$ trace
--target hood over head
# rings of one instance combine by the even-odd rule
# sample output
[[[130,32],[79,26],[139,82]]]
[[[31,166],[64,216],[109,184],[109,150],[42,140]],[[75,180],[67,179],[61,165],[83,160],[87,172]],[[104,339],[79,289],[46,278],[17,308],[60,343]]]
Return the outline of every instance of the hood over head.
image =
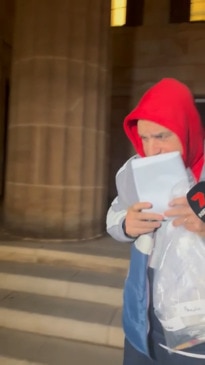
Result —
[[[145,156],[141,139],[138,134],[137,125],[137,121],[140,119],[151,121],[159,124],[175,133],[179,138],[183,147],[183,159],[186,166],[191,168],[196,178],[199,178],[203,164],[204,144],[204,131],[200,117],[190,90],[186,85],[173,78],[164,78],[149,89],[143,96],[136,107],[128,114],[124,121],[124,128],[125,132],[132,143],[137,153],[143,157]]]

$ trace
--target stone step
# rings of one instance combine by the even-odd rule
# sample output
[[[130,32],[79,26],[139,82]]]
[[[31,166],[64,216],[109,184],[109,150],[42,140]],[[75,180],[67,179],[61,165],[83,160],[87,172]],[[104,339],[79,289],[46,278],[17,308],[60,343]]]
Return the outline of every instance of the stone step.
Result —
[[[0,289],[4,289],[50,296],[87,301],[91,301],[94,303],[109,304],[107,305],[121,306],[122,302],[122,289],[124,281],[124,275],[117,273],[106,273],[98,272],[94,273],[88,270],[80,270],[76,268],[63,268],[52,266],[48,266],[44,264],[25,264],[0,261]]]
[[[6,242],[2,241],[0,244],[0,260],[2,261],[36,263],[42,263],[63,266],[73,266],[85,269],[107,272],[119,272],[126,273],[129,262],[129,245],[113,243],[112,239],[106,237],[106,238],[99,240],[97,244],[96,242],[80,243],[59,243],[57,244],[45,242],[19,241],[12,241]]]
[[[116,306],[98,303],[98,304],[92,302],[92,297],[90,302],[79,300],[59,298],[47,296],[1,289],[0,292],[0,327],[8,328],[18,330],[50,336],[87,342],[121,348],[123,345],[123,335],[121,327],[121,309],[117,304]]]
[[[43,365],[43,364],[31,362],[26,360],[20,360],[13,358],[0,356],[0,365]]]
[[[73,341],[36,334],[10,329],[0,328],[0,365],[72,365],[80,365],[84,363],[91,365],[104,365],[105,363],[109,364],[122,365],[123,350],[121,349],[101,346],[80,342]]]
[[[0,247],[0,325],[4,330],[19,331],[39,336],[47,336],[51,339],[59,339],[79,341],[114,348],[122,349],[124,340],[121,322],[122,290],[127,271],[129,260],[129,246],[115,245],[107,238],[97,242],[78,243],[72,244],[40,242],[23,241],[17,242],[1,242]]]

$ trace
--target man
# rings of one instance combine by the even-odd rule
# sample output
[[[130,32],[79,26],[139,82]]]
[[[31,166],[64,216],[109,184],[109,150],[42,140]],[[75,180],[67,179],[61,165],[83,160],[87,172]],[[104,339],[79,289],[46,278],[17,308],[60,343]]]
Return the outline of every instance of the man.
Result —
[[[134,110],[125,118],[124,125],[125,132],[135,148],[137,155],[128,160],[116,175],[116,183],[118,195],[113,202],[107,214],[107,230],[110,235],[117,240],[132,243],[130,267],[124,290],[123,323],[125,335],[124,365],[173,365],[205,365],[205,344],[194,346],[183,351],[171,351],[167,348],[162,327],[155,315],[153,305],[153,277],[160,251],[160,244],[166,244],[162,240],[162,234],[166,229],[167,223],[163,217],[171,218],[174,228],[182,225],[188,230],[201,236],[205,236],[205,224],[197,217],[189,206],[185,196],[186,192],[181,196],[171,200],[169,204],[170,208],[161,214],[149,210],[153,204],[148,201],[139,201],[134,181],[132,167],[132,160],[137,157],[142,158],[177,151],[181,154],[189,179],[194,183],[200,180],[205,180],[204,155],[204,130],[190,90],[183,83],[171,78],[164,78],[146,92]]]

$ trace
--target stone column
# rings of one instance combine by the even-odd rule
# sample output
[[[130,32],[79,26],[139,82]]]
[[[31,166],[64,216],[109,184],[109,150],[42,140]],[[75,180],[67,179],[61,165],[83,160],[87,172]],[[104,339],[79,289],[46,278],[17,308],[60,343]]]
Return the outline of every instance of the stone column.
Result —
[[[146,26],[157,26],[164,25],[169,23],[170,2],[170,0],[158,0],[157,2],[152,0],[145,0],[144,3],[144,16],[143,25]]]
[[[4,217],[7,226],[19,234],[38,237],[64,239],[87,239],[101,235],[104,230],[107,192],[107,128],[108,70],[107,66],[110,4],[110,0],[16,0],[16,19],[14,33],[14,47],[12,75],[7,172]]]

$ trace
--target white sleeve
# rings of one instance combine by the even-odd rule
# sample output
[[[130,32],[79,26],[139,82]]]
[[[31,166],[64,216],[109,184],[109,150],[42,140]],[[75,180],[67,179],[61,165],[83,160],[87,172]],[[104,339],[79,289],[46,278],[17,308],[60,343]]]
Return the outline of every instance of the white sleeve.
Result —
[[[131,161],[134,157],[130,158],[119,170],[116,175],[116,179],[117,197],[113,201],[108,211],[107,216],[106,222],[107,228],[107,232],[115,239],[119,241],[126,242],[133,242],[136,238],[130,238],[125,235],[122,225],[126,215],[128,207],[139,201],[136,190],[131,165]]]
[[[134,237],[133,239],[126,236],[123,229],[123,222],[125,218],[126,214],[127,211],[124,209],[120,209],[119,198],[115,198],[110,207],[107,214],[106,222],[107,232],[115,239],[119,241],[126,242],[130,242],[134,241]]]

